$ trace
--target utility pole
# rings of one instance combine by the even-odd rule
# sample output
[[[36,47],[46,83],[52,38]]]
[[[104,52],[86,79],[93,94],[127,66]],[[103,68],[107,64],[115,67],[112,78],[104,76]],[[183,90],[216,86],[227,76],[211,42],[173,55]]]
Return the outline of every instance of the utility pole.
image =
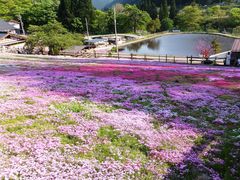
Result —
[[[23,35],[26,35],[24,28],[24,25],[22,20],[22,16],[19,14],[18,18],[19,17],[20,24],[22,31]]]
[[[116,14],[116,9],[114,5],[114,19],[115,33],[115,37],[116,49],[117,55],[119,53],[118,46],[118,42],[117,31],[117,27]]]
[[[88,19],[86,18],[85,17],[86,25],[87,33],[88,41],[90,39],[89,34]]]

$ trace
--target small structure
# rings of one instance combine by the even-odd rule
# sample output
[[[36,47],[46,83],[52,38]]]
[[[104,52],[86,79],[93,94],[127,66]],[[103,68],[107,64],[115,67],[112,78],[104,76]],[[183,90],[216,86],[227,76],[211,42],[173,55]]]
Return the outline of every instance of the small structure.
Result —
[[[25,42],[27,38],[26,36],[16,34],[6,33],[0,33],[0,52],[7,52],[18,53],[22,52],[25,44]]]
[[[236,39],[233,44],[231,51],[231,65],[235,66],[238,65],[238,64],[240,60],[240,39]]]
[[[2,33],[9,34],[7,33],[16,34],[20,34],[20,30],[21,30],[19,23],[15,21],[6,22],[6,21],[0,19],[0,33]]]
[[[61,51],[60,54],[62,55],[77,56],[81,55],[87,48],[88,47],[84,45],[82,46],[74,46],[65,50]]]
[[[116,37],[109,37],[108,40],[109,44],[116,44]],[[120,44],[122,43],[122,38],[121,37],[117,37],[117,43]]]
[[[102,45],[107,45],[108,44],[108,40],[103,38],[94,38],[96,39],[92,39],[86,40],[85,39],[84,44],[90,46],[89,48],[91,48],[92,46],[92,48]]]

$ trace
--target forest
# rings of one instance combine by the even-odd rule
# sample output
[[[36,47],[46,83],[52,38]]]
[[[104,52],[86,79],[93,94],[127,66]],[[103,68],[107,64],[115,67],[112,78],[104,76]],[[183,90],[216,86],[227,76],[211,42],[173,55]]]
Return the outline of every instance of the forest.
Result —
[[[163,0],[159,1],[155,0],[105,0],[101,1],[83,0],[0,0],[0,19],[9,20],[17,20],[22,19],[25,31],[29,34],[35,34],[35,37],[46,38],[45,42],[49,43],[49,33],[56,34],[57,44],[69,44],[63,41],[67,35],[69,41],[74,34],[86,34],[86,20],[88,21],[90,34],[106,34],[114,32],[113,5],[116,10],[117,28],[119,33],[134,33],[143,35],[145,34],[166,31],[170,31],[175,29],[188,32],[219,32],[232,34],[236,35],[240,35],[240,3],[233,0],[224,1],[218,0]],[[30,44],[34,41],[40,41],[34,37]],[[60,38],[59,33],[65,35]],[[42,29],[47,29],[47,34]],[[103,9],[97,9],[100,5]],[[43,38],[41,42],[45,40]]]
[[[91,34],[98,34],[113,33],[113,6],[116,4],[118,29],[122,33],[141,33],[148,32],[152,33],[174,29],[179,29],[183,31],[194,31],[221,32],[226,31],[230,33],[238,33],[240,22],[240,10],[238,4],[233,1],[210,0],[206,1],[202,0],[163,0],[159,1],[155,0],[104,0],[100,1],[82,0],[7,0],[0,0],[0,18],[7,20],[18,20],[21,14],[26,30],[31,25],[41,26],[53,21],[59,21],[71,32],[86,33],[85,19],[88,18]],[[99,6],[103,7],[103,10],[97,9],[93,6]]]

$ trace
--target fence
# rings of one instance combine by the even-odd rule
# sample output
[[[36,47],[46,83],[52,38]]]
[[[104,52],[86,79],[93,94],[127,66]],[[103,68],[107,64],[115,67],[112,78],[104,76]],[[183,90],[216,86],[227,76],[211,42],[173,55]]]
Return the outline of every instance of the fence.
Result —
[[[207,59],[201,58],[203,57],[185,56],[187,57],[181,56],[171,56],[167,55],[163,56],[162,55],[158,56],[142,55],[136,54],[115,53],[101,53],[94,51],[93,53],[93,57],[95,58],[99,58],[103,57],[108,58],[115,58],[119,60],[122,59],[136,60],[153,61],[164,62],[169,63],[173,63],[192,64],[201,64]],[[213,58],[209,58],[213,63],[215,65],[224,65],[224,60],[225,62],[226,58],[220,57],[215,57]]]
[[[114,58],[119,60],[122,59],[135,60],[154,61],[170,63],[193,64],[201,64],[207,59],[205,59],[201,57],[187,56],[171,56],[167,55],[163,56],[163,55],[158,56],[148,55],[131,54],[121,53],[115,53],[109,52],[105,53],[93,51],[93,53],[75,53],[77,54],[69,53],[62,53],[62,55],[68,55],[77,57],[88,58]],[[225,62],[226,58],[220,57],[212,57],[214,58],[209,58],[213,63],[215,65],[224,65],[224,60]]]

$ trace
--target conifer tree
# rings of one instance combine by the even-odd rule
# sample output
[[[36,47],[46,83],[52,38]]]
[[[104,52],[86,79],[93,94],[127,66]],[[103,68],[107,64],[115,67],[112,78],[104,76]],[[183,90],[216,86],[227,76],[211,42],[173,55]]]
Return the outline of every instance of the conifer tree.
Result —
[[[159,19],[162,20],[164,19],[163,8],[163,4],[161,2],[159,12]]]
[[[155,3],[151,0],[141,0],[140,7],[140,9],[148,12],[152,19],[153,17],[153,19],[157,18],[157,8]]]
[[[168,7],[167,0],[164,0],[163,3],[163,18],[168,18],[169,16],[169,12]]]
[[[170,8],[170,12],[169,16],[171,19],[175,19],[177,13],[176,2],[175,0],[171,0]]]
[[[71,31],[76,32],[81,32],[85,31],[85,18],[87,18],[90,23],[90,25],[93,20],[94,10],[91,0],[60,0],[60,4],[58,10],[58,17],[59,21],[61,21],[63,25]]]
[[[163,0],[160,6],[159,16],[160,20],[162,20],[169,17],[169,13],[168,8],[167,0]]]

